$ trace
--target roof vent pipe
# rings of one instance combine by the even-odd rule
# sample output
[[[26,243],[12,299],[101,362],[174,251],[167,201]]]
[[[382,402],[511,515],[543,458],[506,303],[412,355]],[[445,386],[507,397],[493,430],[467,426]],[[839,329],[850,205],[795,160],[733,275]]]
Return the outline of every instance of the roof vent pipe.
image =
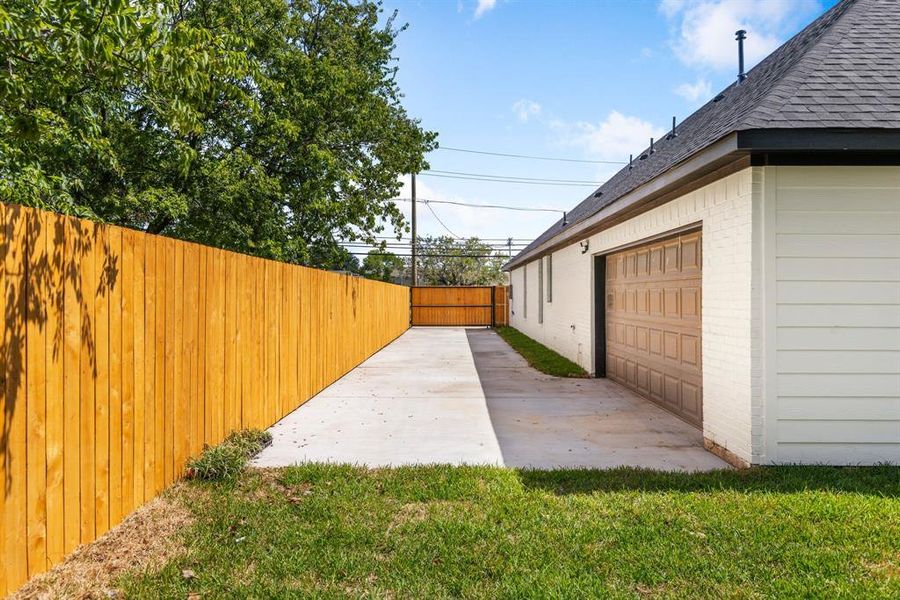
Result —
[[[746,30],[741,29],[735,32],[735,38],[738,43],[738,83],[742,82],[746,79],[746,75],[744,71],[744,47],[743,43],[746,38]]]
[[[633,154],[630,154],[629,157],[629,163],[628,167],[630,171],[633,167]]]
[[[654,144],[654,140],[651,136],[650,141],[650,146],[649,153],[655,153]]]

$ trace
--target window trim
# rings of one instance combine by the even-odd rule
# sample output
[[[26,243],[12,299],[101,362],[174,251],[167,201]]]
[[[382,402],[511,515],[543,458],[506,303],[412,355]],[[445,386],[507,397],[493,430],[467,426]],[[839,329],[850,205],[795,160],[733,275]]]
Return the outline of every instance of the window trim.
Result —
[[[528,305],[527,303],[528,289],[527,281],[528,263],[523,265],[523,295],[522,293],[523,301],[523,319],[527,319],[528,313],[527,309]]]
[[[546,290],[546,300],[547,304],[552,303],[553,283],[552,255],[552,252],[546,256],[547,261]]]
[[[538,323],[543,324],[544,291],[544,262],[541,258],[538,263]]]

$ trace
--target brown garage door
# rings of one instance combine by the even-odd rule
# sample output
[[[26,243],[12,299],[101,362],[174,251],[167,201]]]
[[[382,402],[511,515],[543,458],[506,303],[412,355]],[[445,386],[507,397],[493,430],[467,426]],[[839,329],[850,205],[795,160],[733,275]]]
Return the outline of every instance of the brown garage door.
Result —
[[[697,426],[702,424],[701,321],[701,233],[696,231],[652,242],[609,255],[606,261],[606,328],[607,376],[651,400]]]

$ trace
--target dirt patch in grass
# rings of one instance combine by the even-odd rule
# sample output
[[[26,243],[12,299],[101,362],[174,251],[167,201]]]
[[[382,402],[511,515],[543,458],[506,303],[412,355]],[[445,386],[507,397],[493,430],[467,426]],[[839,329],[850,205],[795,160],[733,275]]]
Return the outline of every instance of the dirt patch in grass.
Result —
[[[864,562],[864,566],[868,572],[872,574],[874,577],[896,582],[900,581],[900,552],[895,557],[886,559],[879,562]]]
[[[411,502],[403,504],[395,514],[387,529],[388,533],[398,527],[409,524],[418,523],[434,517],[448,517],[458,513],[464,512],[475,518],[471,513],[475,508],[471,502],[463,501],[435,500],[427,502]]]
[[[71,598],[85,599],[118,598],[124,597],[117,585],[118,579],[127,572],[154,570],[185,551],[180,533],[193,523],[192,513],[179,498],[184,496],[184,485],[178,485],[167,493],[154,499],[130,515],[119,525],[92,543],[81,546],[62,562],[49,571],[33,579],[10,597],[17,600]]]
[[[284,498],[293,504],[297,504],[312,494],[313,485],[307,483],[292,485],[286,484],[281,477],[281,470],[273,468],[253,468],[249,475],[240,481],[237,490],[242,498],[252,501],[270,501]]]

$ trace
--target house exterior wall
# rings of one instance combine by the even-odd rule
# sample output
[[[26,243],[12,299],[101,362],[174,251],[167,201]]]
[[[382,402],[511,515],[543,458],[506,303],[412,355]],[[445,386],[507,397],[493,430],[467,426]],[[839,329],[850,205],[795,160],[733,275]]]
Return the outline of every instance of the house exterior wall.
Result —
[[[761,359],[762,343],[753,337],[759,335],[760,311],[757,288],[761,282],[758,272],[754,273],[754,253],[753,220],[762,216],[753,212],[753,199],[762,195],[762,167],[751,167],[730,175],[590,237],[588,251],[583,253],[579,240],[553,253],[553,301],[544,304],[543,323],[537,321],[536,261],[512,270],[513,285],[521,285],[523,268],[529,269],[528,318],[524,318],[524,295],[517,292],[510,323],[516,328],[574,361],[590,372],[594,373],[593,324],[593,257],[620,246],[694,224],[702,225],[703,282],[702,301],[702,342],[704,413],[704,436],[710,441],[726,449],[745,462],[759,462],[765,437],[750,430],[762,428]]]
[[[900,167],[766,167],[764,171],[763,238],[764,255],[763,272],[765,347],[765,462],[821,462],[833,464],[869,464],[886,461],[900,464]]]

